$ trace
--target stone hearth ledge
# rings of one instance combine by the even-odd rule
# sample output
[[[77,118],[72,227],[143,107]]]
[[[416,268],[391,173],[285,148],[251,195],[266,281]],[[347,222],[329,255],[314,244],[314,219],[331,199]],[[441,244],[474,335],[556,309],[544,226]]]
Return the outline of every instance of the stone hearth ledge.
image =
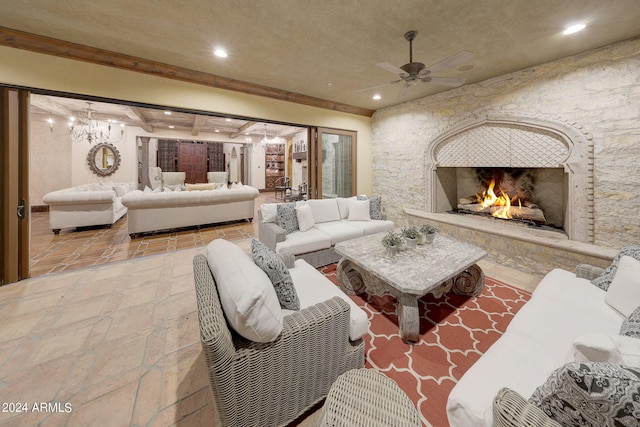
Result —
[[[569,239],[565,234],[552,231],[531,229],[520,225],[503,223],[496,220],[444,213],[431,213],[415,209],[403,208],[408,225],[418,225],[426,223],[437,225],[442,233],[478,246],[486,250],[490,261],[529,273],[541,279],[546,273],[555,268],[562,268],[573,272],[578,264],[585,263],[601,267],[607,267],[620,249],[594,245]]]

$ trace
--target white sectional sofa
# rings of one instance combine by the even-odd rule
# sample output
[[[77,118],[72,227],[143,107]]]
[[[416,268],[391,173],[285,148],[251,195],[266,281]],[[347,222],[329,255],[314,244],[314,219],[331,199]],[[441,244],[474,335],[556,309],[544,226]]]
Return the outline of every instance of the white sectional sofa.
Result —
[[[47,193],[43,198],[43,202],[49,205],[49,224],[54,233],[58,235],[62,228],[70,228],[103,225],[109,227],[117,221],[127,213],[127,208],[121,203],[124,195],[137,189],[137,183],[119,183],[105,182],[101,183],[84,184]]]
[[[371,219],[371,215],[354,215],[354,209],[350,213],[349,206],[362,201],[353,198],[317,199],[295,202],[295,207],[310,206],[313,218],[313,225],[308,229],[303,231],[299,229],[288,233],[284,229],[279,222],[278,213],[278,206],[282,203],[263,204],[258,211],[259,219],[259,238],[264,244],[277,253],[288,252],[316,267],[339,261],[339,257],[334,250],[335,243],[375,233],[393,230],[394,223],[385,219]]]
[[[492,405],[500,390],[506,388],[521,398],[526,410],[540,410],[526,402],[539,387],[543,385],[555,370],[561,368],[566,369],[573,362],[609,362],[625,357],[635,360],[636,368],[640,368],[640,340],[635,337],[621,335],[621,327],[626,317],[611,300],[613,284],[605,291],[589,280],[602,275],[603,269],[580,264],[576,274],[560,269],[553,270],[546,275],[536,288],[531,298],[512,320],[503,336],[464,374],[450,393],[446,407],[449,422],[452,427],[460,427],[556,425],[552,423],[536,424],[522,414],[513,414],[513,408],[505,410],[510,413],[508,421],[501,419],[495,420]],[[625,346],[621,347],[626,356],[612,356],[616,353],[607,348],[608,344],[627,338]],[[630,288],[637,308],[640,304],[640,293],[633,290],[640,286],[640,275],[636,269],[634,282]],[[593,402],[584,403],[592,409],[598,407],[600,397],[596,396]],[[635,349],[635,354],[629,355],[629,345]],[[597,425],[613,425],[603,421]],[[574,405],[582,400],[576,398]],[[570,387],[563,390],[578,390]],[[511,415],[520,421],[513,421]],[[579,414],[579,409],[573,415]]]
[[[197,190],[199,188],[206,188],[211,184],[196,184],[186,187],[195,189],[192,191],[132,191],[123,198],[122,203],[128,210],[128,232],[133,240],[139,233],[183,227],[247,219],[250,223],[255,215],[255,199],[259,194],[258,189],[246,185],[229,189],[225,186],[214,190],[209,189]]]

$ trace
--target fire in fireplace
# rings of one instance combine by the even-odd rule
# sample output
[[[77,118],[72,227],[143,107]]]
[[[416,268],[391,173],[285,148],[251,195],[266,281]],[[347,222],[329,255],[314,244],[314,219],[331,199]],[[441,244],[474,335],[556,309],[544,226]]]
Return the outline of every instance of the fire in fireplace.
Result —
[[[479,187],[476,193],[458,200],[458,212],[486,215],[490,215],[497,218],[508,220],[518,220],[533,221],[539,224],[546,224],[546,219],[543,211],[534,199],[535,179],[535,174],[527,169],[501,168],[476,168],[476,177]]]

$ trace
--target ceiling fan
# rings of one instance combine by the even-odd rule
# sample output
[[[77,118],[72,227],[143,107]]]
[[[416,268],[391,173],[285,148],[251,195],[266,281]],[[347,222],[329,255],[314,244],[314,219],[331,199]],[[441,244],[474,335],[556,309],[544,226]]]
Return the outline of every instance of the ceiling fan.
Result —
[[[432,74],[471,60],[475,57],[474,53],[470,51],[462,51],[427,67],[423,63],[417,62],[413,62],[412,47],[412,43],[417,35],[417,31],[409,31],[403,36],[409,42],[410,52],[410,59],[408,64],[398,67],[390,63],[378,63],[377,66],[392,73],[399,75],[400,79],[383,84],[365,88],[357,91],[359,92],[386,86],[395,84],[404,81],[405,83],[398,95],[397,99],[401,99],[406,96],[410,88],[421,82],[438,84],[446,86],[455,87],[461,86],[467,79],[461,78],[452,78],[432,76]]]

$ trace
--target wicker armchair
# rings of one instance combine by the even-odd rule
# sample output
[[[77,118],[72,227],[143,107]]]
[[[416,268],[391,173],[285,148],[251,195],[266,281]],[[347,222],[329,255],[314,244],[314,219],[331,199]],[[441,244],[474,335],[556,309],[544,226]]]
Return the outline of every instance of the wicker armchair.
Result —
[[[225,319],[218,295],[216,285],[205,256],[196,254],[193,261],[195,285],[202,346],[217,418],[212,425],[231,426],[271,426],[286,425],[324,398],[333,383],[339,375],[351,369],[364,367],[364,341],[349,342],[349,306],[337,297],[285,317],[283,331],[276,341],[269,343],[259,343],[248,341],[230,330]]]

